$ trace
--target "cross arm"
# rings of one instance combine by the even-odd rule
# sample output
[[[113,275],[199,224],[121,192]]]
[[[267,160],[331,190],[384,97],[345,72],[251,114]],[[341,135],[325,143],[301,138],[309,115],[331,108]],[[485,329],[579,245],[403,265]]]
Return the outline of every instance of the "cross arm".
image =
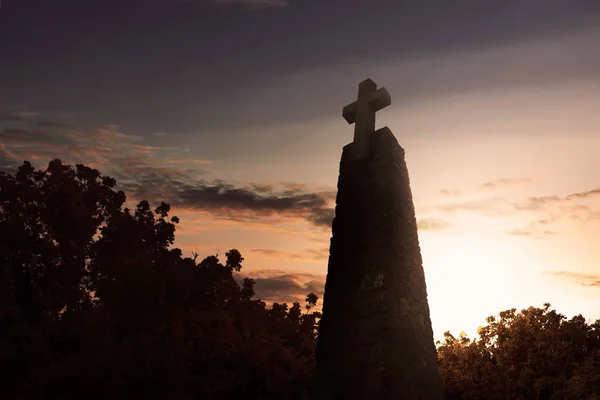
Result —
[[[351,104],[344,107],[342,113],[343,118],[349,123],[347,124],[352,124],[354,123],[356,118],[356,113],[357,103],[356,101]]]
[[[369,101],[369,105],[372,110],[376,112],[390,105],[391,105],[391,97],[388,91],[383,87],[373,92]],[[355,123],[356,117],[356,112],[358,104],[358,100],[349,105],[345,106],[342,111],[342,115],[345,120],[350,124]]]
[[[390,105],[391,105],[391,97],[388,91],[383,87],[374,92],[371,100],[369,104],[375,113],[376,112]]]

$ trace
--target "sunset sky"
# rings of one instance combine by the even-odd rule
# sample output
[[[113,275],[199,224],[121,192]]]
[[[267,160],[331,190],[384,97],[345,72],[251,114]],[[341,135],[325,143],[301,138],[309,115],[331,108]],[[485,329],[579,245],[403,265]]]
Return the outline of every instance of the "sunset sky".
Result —
[[[600,318],[600,29],[599,0],[372,0],[366,1],[332,0],[3,0],[0,9],[0,169],[11,172],[25,159],[43,168],[52,157],[71,163],[85,163],[118,180],[132,207],[137,200],[167,201],[181,220],[175,243],[189,255],[195,250],[203,256],[238,248],[246,259],[242,272],[257,279],[257,294],[265,300],[294,301],[313,291],[322,296],[341,147],[352,140],[353,129],[341,116],[342,107],[356,99],[358,83],[369,77],[392,94],[392,105],[378,113],[377,127],[389,126],[407,153],[435,335],[439,339],[445,331],[474,333],[487,316],[512,307],[542,306],[545,301],[567,316],[580,313],[591,320]]]

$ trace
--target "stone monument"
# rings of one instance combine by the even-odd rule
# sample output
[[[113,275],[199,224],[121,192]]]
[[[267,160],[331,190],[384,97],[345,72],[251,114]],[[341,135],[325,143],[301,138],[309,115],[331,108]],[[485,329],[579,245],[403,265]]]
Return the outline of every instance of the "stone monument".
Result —
[[[336,214],[333,222],[328,269],[316,356],[317,400],[357,399],[410,399],[437,400],[443,398],[436,362],[437,358],[433,337],[415,215],[404,151],[388,127],[375,130],[375,112],[391,104],[391,97],[385,88],[379,88],[371,79],[359,83],[358,100],[343,109],[343,116],[349,124],[355,123],[354,141],[344,147],[341,160],[336,203]]]

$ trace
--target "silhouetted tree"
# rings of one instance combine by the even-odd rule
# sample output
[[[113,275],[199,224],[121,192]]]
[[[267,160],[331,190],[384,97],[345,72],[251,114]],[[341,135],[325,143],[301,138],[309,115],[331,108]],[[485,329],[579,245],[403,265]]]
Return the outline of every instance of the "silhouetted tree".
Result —
[[[300,313],[300,305],[275,304],[268,310],[264,302],[254,299],[254,281],[246,277],[240,287],[233,274],[241,271],[243,258],[238,250],[228,250],[224,266],[215,255],[198,262],[193,258],[185,258],[179,249],[173,247],[177,217],[169,217],[170,206],[162,202],[153,212],[148,201],[141,201],[134,210],[124,209],[125,193],[115,190],[116,181],[80,164],[73,168],[54,159],[45,171],[37,171],[26,161],[14,176],[0,172],[0,359],[2,370],[2,389],[7,398],[32,399],[127,398],[143,396],[150,398],[192,399],[200,398],[299,399],[310,391],[318,313]]]
[[[550,308],[550,304],[545,304],[543,308],[528,307],[517,314],[516,309],[503,311],[497,316],[487,317],[487,324],[479,329],[479,338],[471,339],[463,335],[456,338],[447,332],[444,341],[438,348],[440,373],[448,400],[459,399],[596,399],[600,391],[600,366],[598,362],[600,351],[600,321],[589,325],[581,315],[568,319]]]

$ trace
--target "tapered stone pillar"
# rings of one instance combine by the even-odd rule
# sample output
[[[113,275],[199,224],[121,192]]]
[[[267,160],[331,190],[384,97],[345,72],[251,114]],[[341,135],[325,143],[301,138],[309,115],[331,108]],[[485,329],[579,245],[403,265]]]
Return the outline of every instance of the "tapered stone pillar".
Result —
[[[317,349],[317,400],[411,399],[436,400],[443,398],[436,363],[437,359],[432,330],[414,208],[404,151],[388,127],[370,133],[361,141],[356,141],[344,147],[340,167],[335,218],[333,222],[329,261]],[[355,149],[366,144],[366,149]]]

